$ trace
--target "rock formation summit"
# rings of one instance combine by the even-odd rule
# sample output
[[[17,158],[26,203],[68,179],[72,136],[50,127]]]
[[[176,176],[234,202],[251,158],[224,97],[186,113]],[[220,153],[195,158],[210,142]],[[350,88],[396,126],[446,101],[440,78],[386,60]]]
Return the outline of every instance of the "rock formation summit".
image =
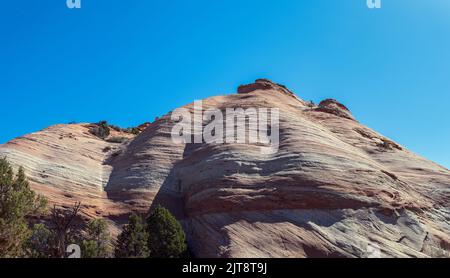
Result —
[[[261,154],[258,144],[178,144],[171,141],[171,129],[175,123],[169,113],[149,125],[137,136],[114,130],[110,137],[126,137],[121,142],[101,139],[89,132],[93,124],[57,125],[13,140],[0,146],[0,157],[6,156],[13,165],[24,167],[34,189],[54,203],[69,207],[76,201],[82,201],[84,216],[89,217],[105,217],[119,229],[132,211],[145,212],[158,203],[170,209],[183,224],[192,252],[199,257],[450,257],[450,170],[419,156],[358,122],[348,109],[336,100],[328,99],[317,105],[303,101],[286,87],[261,78],[254,83],[239,87],[237,94],[207,98],[203,102],[203,109],[236,107],[279,108],[280,150],[273,154]],[[192,111],[195,105],[189,104],[183,107]]]

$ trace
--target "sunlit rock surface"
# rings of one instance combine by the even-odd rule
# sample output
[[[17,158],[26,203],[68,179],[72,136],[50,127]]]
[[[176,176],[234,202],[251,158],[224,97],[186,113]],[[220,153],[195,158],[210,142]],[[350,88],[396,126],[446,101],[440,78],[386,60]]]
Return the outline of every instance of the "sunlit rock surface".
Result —
[[[278,108],[280,112],[280,150],[273,154],[261,154],[260,144],[174,144],[171,139],[171,129],[174,123],[167,114],[149,125],[141,134],[122,143],[109,143],[90,134],[87,124],[59,125],[15,139],[0,146],[0,156],[5,156],[15,165],[23,165],[34,189],[48,197],[52,203],[69,205],[78,200],[84,205],[83,213],[90,217],[106,217],[119,228],[131,211],[145,212],[158,202],[167,207],[183,222],[192,251],[199,257],[424,257],[450,256],[450,171],[409,151],[400,145],[359,123],[344,105],[330,98],[316,106],[300,99],[284,86],[261,79],[253,84],[241,86],[238,94],[214,97],[203,100],[203,108],[217,108],[222,110],[235,107]],[[193,110],[193,104],[184,107]]]

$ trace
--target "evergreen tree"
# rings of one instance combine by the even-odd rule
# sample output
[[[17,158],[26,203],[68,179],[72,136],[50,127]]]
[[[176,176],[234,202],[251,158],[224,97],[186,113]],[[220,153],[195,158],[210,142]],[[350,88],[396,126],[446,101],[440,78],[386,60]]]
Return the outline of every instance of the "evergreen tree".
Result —
[[[108,226],[107,222],[103,219],[94,219],[88,224],[87,231],[86,239],[82,241],[81,246],[81,254],[83,258],[105,258],[110,256],[110,250],[109,246],[110,242],[110,235],[108,231]]]
[[[27,245],[27,256],[33,258],[51,258],[54,253],[55,248],[55,242],[54,237],[51,231],[43,224],[35,224],[33,227],[31,236],[28,240]]]
[[[129,218],[129,222],[123,229],[122,233],[118,236],[117,243],[115,250],[115,258],[127,258],[131,257],[138,258],[144,258],[149,256],[148,245],[148,234],[142,219],[141,217],[133,213]]]
[[[46,204],[46,200],[40,196],[37,196],[30,188],[23,169],[21,167],[15,177],[14,176],[12,168],[6,159],[4,158],[0,160],[0,257],[18,257],[24,255],[24,246],[31,234],[26,218],[31,215],[41,212],[45,209]]]
[[[186,237],[181,225],[171,213],[166,209],[160,206],[158,206],[147,219],[147,228],[149,235],[148,244],[151,257],[158,258],[179,258],[185,256],[187,252]]]
[[[107,121],[99,121],[101,122],[97,123],[95,127],[91,128],[90,132],[94,135],[102,139],[104,139],[108,137],[110,133],[110,127]]]

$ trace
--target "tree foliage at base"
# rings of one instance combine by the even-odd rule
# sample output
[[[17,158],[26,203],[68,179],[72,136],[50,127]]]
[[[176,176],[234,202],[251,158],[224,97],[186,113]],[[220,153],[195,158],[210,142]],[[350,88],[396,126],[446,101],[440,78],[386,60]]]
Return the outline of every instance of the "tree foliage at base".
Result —
[[[157,258],[178,258],[186,256],[187,251],[187,247],[185,234],[181,225],[173,215],[166,209],[160,206],[158,206],[150,215],[147,219],[147,230],[149,235],[148,244],[150,253],[150,257]]]
[[[87,231],[86,239],[82,241],[81,246],[81,253],[83,258],[105,258],[110,257],[110,246],[109,248],[110,240],[110,235],[108,230],[108,226],[107,222],[103,219],[94,219],[88,224]]]
[[[29,184],[25,175],[23,168],[20,167],[15,177],[11,166],[4,157],[0,161],[0,257],[18,257],[24,255],[24,246],[31,234],[26,217],[42,212],[46,206],[46,200],[42,197],[37,195],[30,189]]]
[[[52,258],[54,255],[56,249],[55,244],[55,237],[51,231],[43,224],[39,223],[34,225],[32,231],[31,235],[26,244],[26,248],[27,252],[26,256],[32,258]]]
[[[149,257],[148,242],[148,234],[145,226],[141,217],[133,213],[129,218],[129,223],[123,229],[122,233],[118,236],[117,240],[117,244],[115,250],[115,258],[144,258]]]
[[[44,223],[36,224],[30,230],[28,222],[31,216],[37,216],[45,210],[47,204],[46,199],[36,194],[31,190],[23,169],[19,169],[15,176],[11,165],[4,159],[0,159],[0,257],[12,258],[19,257],[47,258],[54,257],[61,258],[66,257],[66,248],[68,244],[80,242],[82,258],[104,258],[111,257],[111,239],[105,219],[96,219],[91,221],[83,233],[84,228],[74,222],[76,222],[81,204],[77,202],[72,209],[58,209],[55,205],[51,211],[48,227]],[[187,253],[186,237],[181,225],[171,213],[159,205],[144,222],[141,217],[134,215],[130,217],[129,222],[119,236],[115,252],[116,257],[138,257],[171,258],[185,257]]]

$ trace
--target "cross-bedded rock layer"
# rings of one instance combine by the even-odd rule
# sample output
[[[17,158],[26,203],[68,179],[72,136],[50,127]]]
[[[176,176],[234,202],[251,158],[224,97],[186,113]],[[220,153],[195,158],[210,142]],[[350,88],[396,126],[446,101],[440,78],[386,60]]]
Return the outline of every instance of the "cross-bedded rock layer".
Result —
[[[109,143],[90,134],[88,125],[59,125],[10,141],[0,147],[0,156],[6,156],[15,165],[24,166],[34,188],[54,202],[69,205],[76,200],[81,200],[86,214],[90,217],[104,216],[120,226],[131,210],[144,211],[159,202],[170,209],[183,223],[193,252],[199,257],[324,257],[328,256],[351,257],[384,256],[406,257],[449,256],[450,244],[449,230],[450,172],[445,168],[418,156],[396,143],[359,123],[345,106],[334,100],[325,100],[317,106],[304,102],[284,86],[262,79],[253,84],[241,86],[238,94],[208,98],[203,101],[203,108],[278,108],[280,112],[280,150],[273,154],[261,154],[259,144],[176,144],[171,139],[171,129],[174,123],[168,114],[153,122],[139,135],[122,144]],[[192,103],[184,108],[194,110]]]

